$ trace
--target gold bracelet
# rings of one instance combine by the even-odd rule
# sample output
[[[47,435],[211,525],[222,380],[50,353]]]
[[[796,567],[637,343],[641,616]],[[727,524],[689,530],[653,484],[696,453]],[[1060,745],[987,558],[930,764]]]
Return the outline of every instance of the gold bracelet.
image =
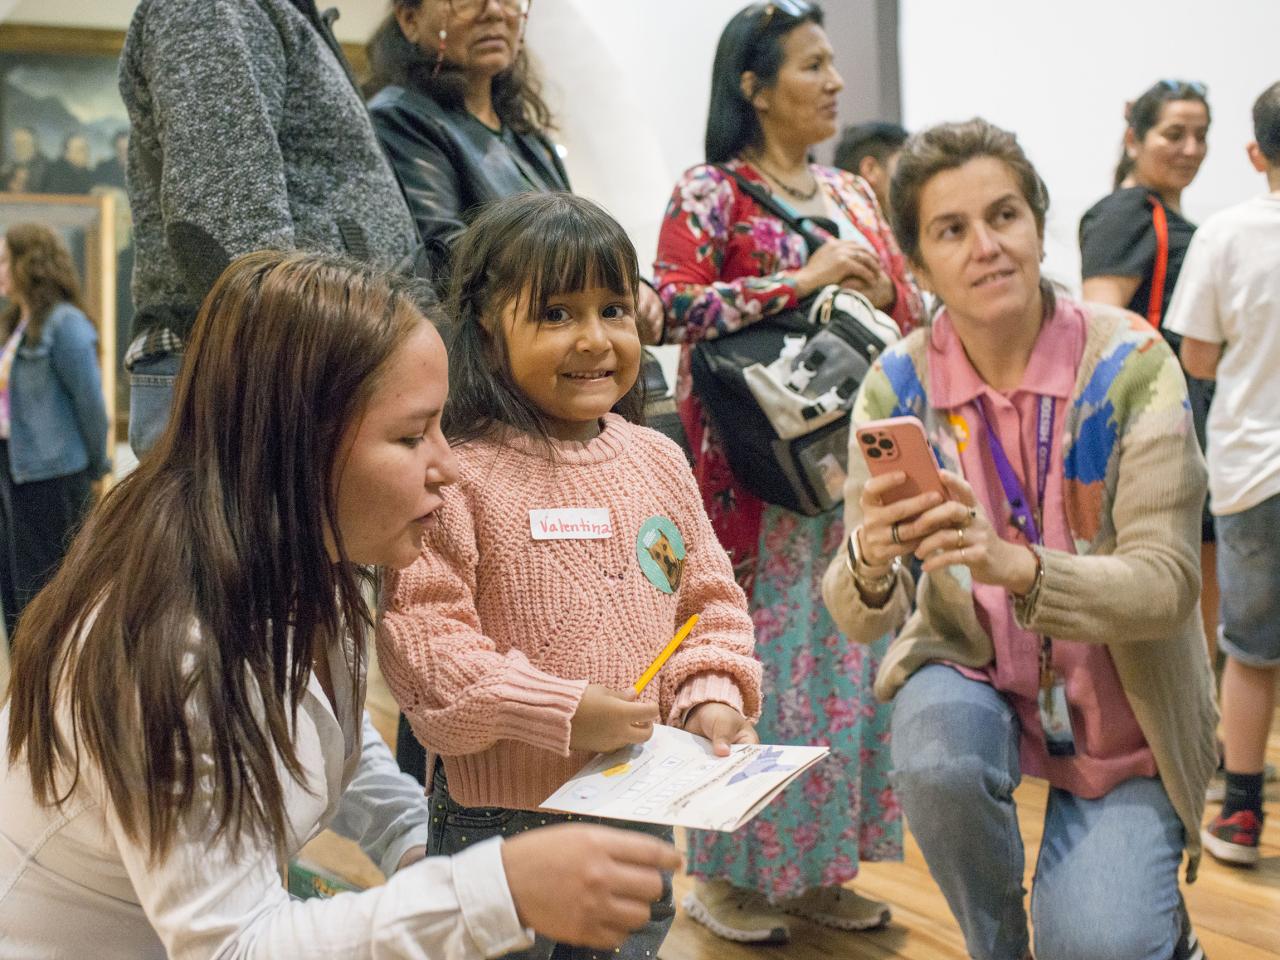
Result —
[[[1042,555],[1036,548],[1032,547],[1032,551],[1036,561],[1036,569],[1032,586],[1023,596],[1011,595],[1016,619],[1024,624],[1030,621],[1035,609],[1042,585],[1044,573],[1044,565]]]
[[[860,527],[855,529],[846,541],[845,564],[854,581],[856,587],[864,594],[878,597],[890,593],[896,581],[901,562],[896,556],[890,563],[888,572],[878,577],[866,577],[858,568],[864,564],[858,552],[857,537]]]

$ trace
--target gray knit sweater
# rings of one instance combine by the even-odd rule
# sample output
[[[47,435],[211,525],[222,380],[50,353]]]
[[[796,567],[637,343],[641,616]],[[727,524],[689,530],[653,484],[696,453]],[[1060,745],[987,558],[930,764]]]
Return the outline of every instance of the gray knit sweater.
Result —
[[[418,246],[417,232],[396,180],[381,151],[365,107],[314,0],[141,0],[128,30],[120,67],[120,89],[132,123],[127,177],[137,239],[133,292],[137,313],[135,333],[165,328],[185,338],[205,293],[232,258],[260,248],[295,248],[340,252],[390,265],[404,261]]]

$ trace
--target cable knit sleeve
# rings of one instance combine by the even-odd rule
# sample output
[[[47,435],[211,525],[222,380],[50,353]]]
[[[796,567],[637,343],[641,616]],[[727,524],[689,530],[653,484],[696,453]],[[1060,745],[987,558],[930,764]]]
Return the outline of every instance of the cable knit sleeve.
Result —
[[[563,679],[536,669],[520,651],[499,652],[493,640],[482,632],[475,605],[476,573],[479,560],[471,505],[462,487],[449,487],[444,494],[445,502],[430,526],[419,560],[390,579],[387,605],[378,631],[377,646],[381,669],[394,696],[409,719],[416,735],[427,749],[447,757],[484,751],[502,739],[515,740],[568,756],[571,723],[587,681]]]
[[[660,710],[667,723],[675,722],[694,706],[711,700],[730,704],[754,721],[761,711],[761,665],[754,655],[754,627],[748,611],[746,597],[734,579],[732,567],[711,526],[694,479],[680,450],[664,438],[658,438],[655,478],[671,491],[672,507],[681,530],[687,532],[686,559],[677,600],[677,624],[682,624],[695,613],[701,615],[697,626],[660,672]]]

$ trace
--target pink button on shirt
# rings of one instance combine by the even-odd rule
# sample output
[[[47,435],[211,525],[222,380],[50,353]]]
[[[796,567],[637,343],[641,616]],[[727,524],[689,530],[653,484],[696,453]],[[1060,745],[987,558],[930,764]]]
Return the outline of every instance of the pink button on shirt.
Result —
[[[988,386],[973,368],[945,310],[934,321],[928,353],[931,406],[949,411],[964,475],[973,488],[979,504],[1004,540],[1027,542],[1010,522],[1008,505],[986,442],[986,430],[975,404],[981,401],[1027,496],[1034,500],[1037,491],[1036,456],[1038,406],[1042,395],[1055,397],[1055,429],[1040,527],[1046,548],[1075,553],[1063,496],[1064,472],[1061,444],[1064,422],[1086,340],[1086,320],[1076,305],[1060,300],[1054,315],[1043,325],[1019,388],[1004,394]],[[1130,707],[1108,649],[1104,645],[1053,639],[1053,663],[1065,683],[1076,744],[1075,757],[1052,757],[1046,749],[1037,706],[1041,637],[1018,626],[1004,588],[974,583],[974,600],[977,616],[994,641],[995,660],[977,671],[951,664],[967,677],[992,684],[1008,701],[1021,722],[1021,771],[1084,798],[1098,798],[1129,777],[1157,775],[1154,758]]]

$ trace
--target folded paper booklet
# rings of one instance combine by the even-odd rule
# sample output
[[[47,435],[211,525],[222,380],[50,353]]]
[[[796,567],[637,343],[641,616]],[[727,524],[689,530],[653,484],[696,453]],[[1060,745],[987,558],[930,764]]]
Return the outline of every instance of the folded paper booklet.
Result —
[[[729,757],[716,757],[708,740],[670,726],[656,725],[650,741],[598,756],[542,803],[542,810],[711,830],[733,831],[747,823],[797,777],[828,754],[828,747],[756,745],[735,745]]]

